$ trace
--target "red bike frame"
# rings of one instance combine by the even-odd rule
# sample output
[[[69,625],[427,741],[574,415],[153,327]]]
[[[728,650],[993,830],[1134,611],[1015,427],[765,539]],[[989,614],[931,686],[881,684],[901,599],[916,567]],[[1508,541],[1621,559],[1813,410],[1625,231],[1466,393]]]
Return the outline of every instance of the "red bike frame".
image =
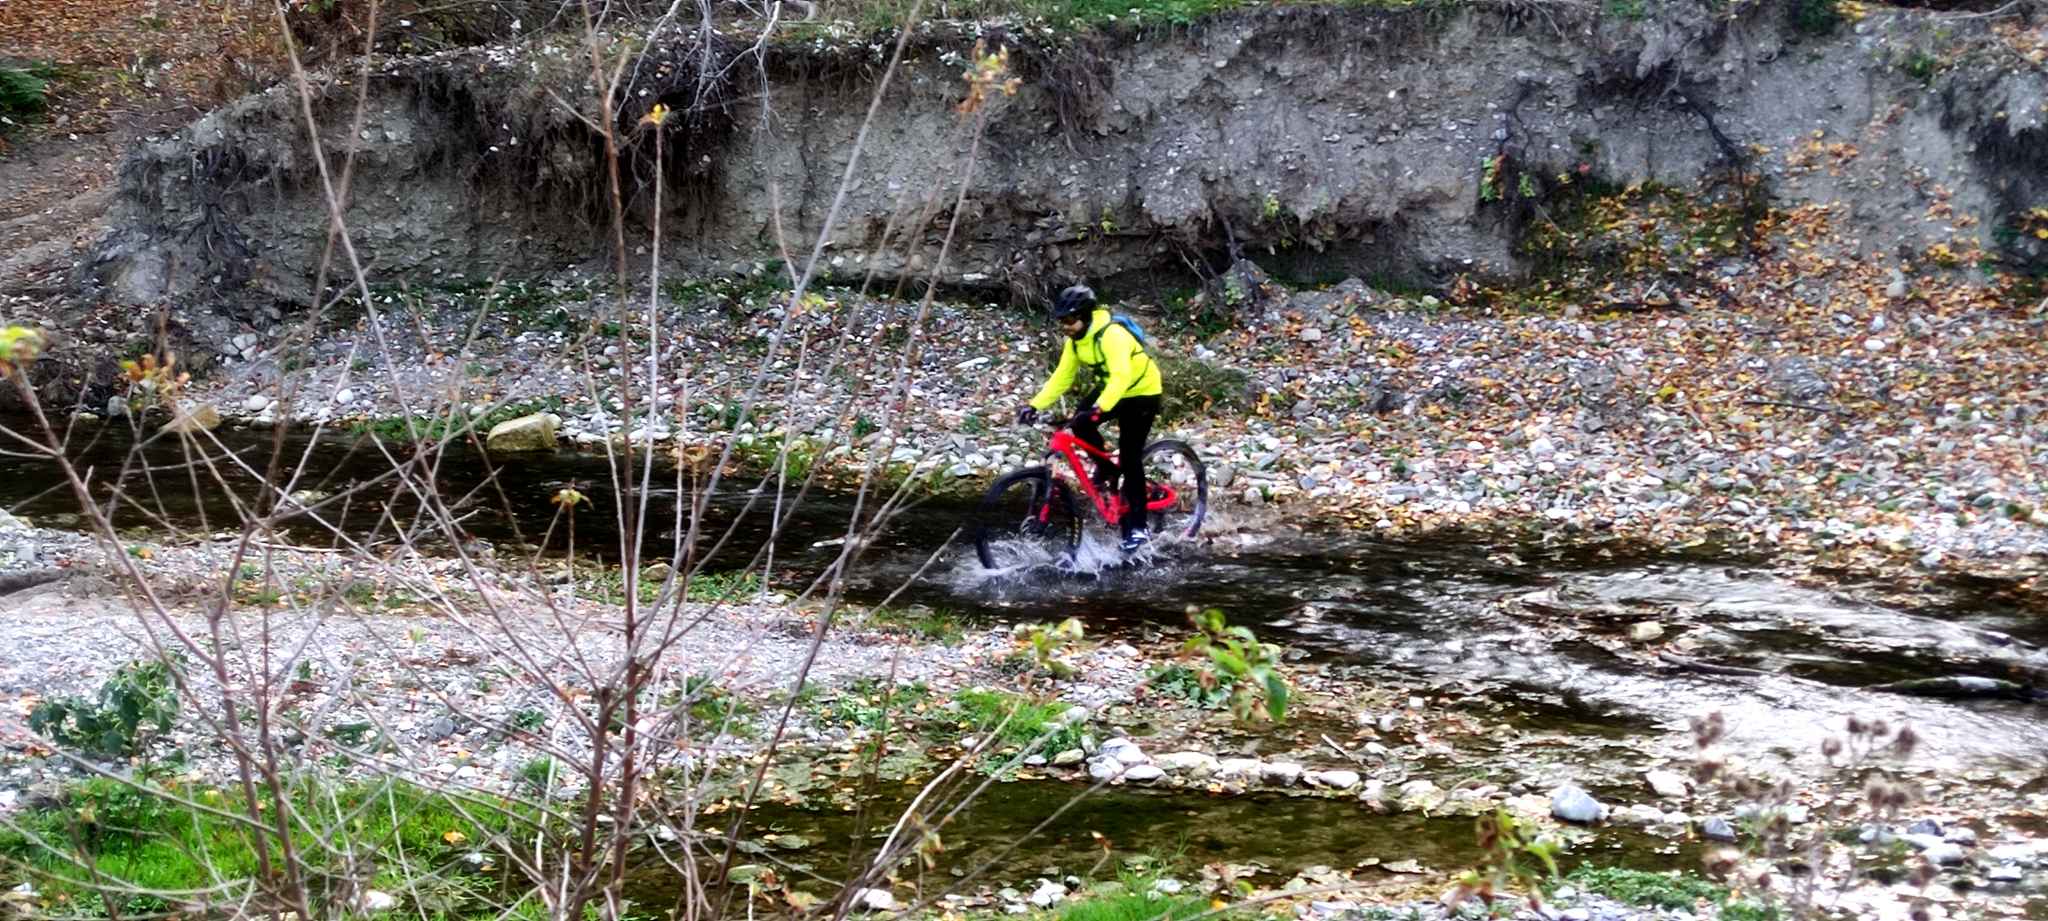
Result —
[[[1048,459],[1048,469],[1052,468],[1050,460],[1055,454],[1064,456],[1083,492],[1090,498],[1105,521],[1113,525],[1121,523],[1125,505],[1120,490],[1106,495],[1097,491],[1092,478],[1082,464],[1080,453],[1084,452],[1097,458],[1118,463],[1120,472],[1129,475],[1130,471],[1122,467],[1120,459],[1094,447],[1076,436],[1063,424],[1052,433],[1045,455]],[[1146,510],[1150,511],[1170,508],[1178,499],[1177,493],[1168,484],[1148,482]],[[1142,466],[1142,456],[1136,461]]]

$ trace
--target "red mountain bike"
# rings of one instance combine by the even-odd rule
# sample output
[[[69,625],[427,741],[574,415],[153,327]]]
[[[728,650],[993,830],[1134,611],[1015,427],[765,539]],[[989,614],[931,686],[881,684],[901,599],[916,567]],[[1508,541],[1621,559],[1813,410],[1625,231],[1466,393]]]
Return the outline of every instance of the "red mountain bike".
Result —
[[[1120,523],[1125,506],[1119,490],[1096,488],[1081,461],[1082,451],[1102,460],[1115,460],[1112,455],[1088,445],[1066,428],[1072,418],[1053,421],[1054,429],[1045,452],[1046,464],[1011,471],[995,481],[984,497],[974,541],[981,565],[991,569],[1049,560],[1071,560],[1080,544],[1084,526],[1075,487],[1092,503],[1106,524]],[[1145,446],[1140,465],[1146,479],[1148,522],[1154,536],[1195,537],[1205,517],[1207,498],[1206,468],[1192,448],[1180,440],[1162,439]],[[1073,483],[1061,475],[1052,459],[1063,455]]]

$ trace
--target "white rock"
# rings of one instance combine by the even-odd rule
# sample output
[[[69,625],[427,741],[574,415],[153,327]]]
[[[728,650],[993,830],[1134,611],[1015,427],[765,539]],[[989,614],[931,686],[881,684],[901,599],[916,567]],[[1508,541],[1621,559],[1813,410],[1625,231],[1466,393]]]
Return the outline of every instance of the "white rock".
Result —
[[[860,889],[853,902],[863,910],[874,912],[889,912],[899,910],[901,906],[888,890],[877,888]]]
[[[1148,764],[1135,764],[1126,768],[1123,774],[1123,778],[1128,781],[1140,783],[1149,783],[1162,779],[1165,775],[1165,771],[1156,765]]]
[[[1067,888],[1060,883],[1050,880],[1041,880],[1039,886],[1028,898],[1031,903],[1041,908],[1048,908],[1052,905],[1064,899],[1067,894]]]
[[[1230,758],[1219,760],[1214,776],[1222,780],[1255,778],[1259,776],[1264,764],[1260,759]]]
[[[1640,828],[1664,823],[1665,813],[1655,805],[1639,803],[1631,805],[1612,814],[1611,820],[1616,826]]]
[[[1433,810],[1449,800],[1448,794],[1426,778],[1406,782],[1399,789],[1398,802],[1403,809],[1428,811]]]
[[[1941,866],[1955,865],[1963,863],[1966,859],[1964,849],[1959,845],[1945,841],[1938,843],[1922,852],[1923,858],[1936,865]]]
[[[1138,745],[1127,738],[1116,737],[1105,741],[1098,750],[1098,754],[1112,758],[1125,765],[1145,764],[1151,762]]]
[[[1191,751],[1165,753],[1154,759],[1157,764],[1168,770],[1195,778],[1207,777],[1217,772],[1219,763],[1215,757],[1206,753]]]
[[[1260,781],[1267,786],[1292,787],[1299,783],[1305,770],[1302,765],[1288,762],[1271,762],[1264,765],[1259,774]]]
[[[1686,777],[1675,772],[1660,770],[1651,770],[1644,773],[1644,779],[1654,793],[1661,797],[1674,799],[1686,797],[1691,791],[1690,784]]]
[[[1318,781],[1321,786],[1336,790],[1347,790],[1357,786],[1361,781],[1360,775],[1354,771],[1340,769],[1318,772]]]
[[[396,898],[388,893],[373,889],[364,891],[361,896],[361,906],[363,910],[371,912],[389,911],[396,906]]]

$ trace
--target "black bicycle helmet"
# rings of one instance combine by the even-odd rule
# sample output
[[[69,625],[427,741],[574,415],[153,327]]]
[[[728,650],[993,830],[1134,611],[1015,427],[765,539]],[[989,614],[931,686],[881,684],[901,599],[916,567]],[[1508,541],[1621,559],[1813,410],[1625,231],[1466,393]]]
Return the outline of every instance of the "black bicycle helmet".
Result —
[[[1095,293],[1089,288],[1083,285],[1073,285],[1063,290],[1055,300],[1050,312],[1051,318],[1056,321],[1075,315],[1085,316],[1092,313],[1097,303]]]

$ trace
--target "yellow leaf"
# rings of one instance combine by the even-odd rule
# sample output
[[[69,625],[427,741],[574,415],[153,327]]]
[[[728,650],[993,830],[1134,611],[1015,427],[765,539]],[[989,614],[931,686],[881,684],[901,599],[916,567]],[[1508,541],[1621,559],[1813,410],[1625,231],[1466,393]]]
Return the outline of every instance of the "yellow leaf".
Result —
[[[459,831],[455,830],[449,830],[442,836],[444,841],[451,845],[460,843],[466,840],[466,835]]]

